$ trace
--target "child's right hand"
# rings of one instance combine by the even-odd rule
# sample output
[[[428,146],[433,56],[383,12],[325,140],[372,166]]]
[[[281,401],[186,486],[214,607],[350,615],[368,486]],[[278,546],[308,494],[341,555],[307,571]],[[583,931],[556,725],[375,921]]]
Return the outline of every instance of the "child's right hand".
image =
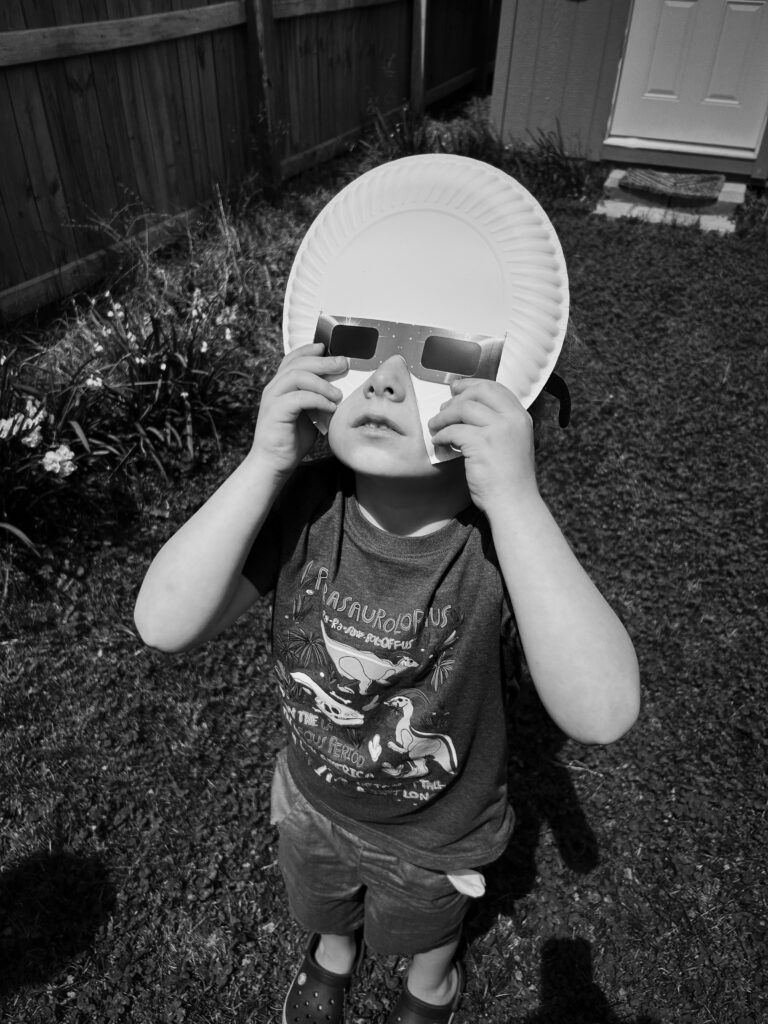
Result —
[[[333,414],[343,397],[342,392],[325,378],[343,375],[349,367],[346,357],[325,356],[323,344],[310,344],[294,350],[284,357],[275,375],[263,391],[251,453],[261,456],[279,474],[291,472],[312,447],[318,431],[311,421],[309,413]]]

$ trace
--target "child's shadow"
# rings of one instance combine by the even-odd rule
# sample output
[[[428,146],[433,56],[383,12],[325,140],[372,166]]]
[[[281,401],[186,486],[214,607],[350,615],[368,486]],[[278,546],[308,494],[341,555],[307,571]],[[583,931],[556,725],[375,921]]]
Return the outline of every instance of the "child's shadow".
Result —
[[[509,743],[508,783],[510,800],[516,817],[513,835],[503,855],[485,870],[487,893],[472,906],[466,928],[468,942],[488,931],[499,913],[512,915],[515,901],[532,892],[536,877],[536,851],[544,824],[548,823],[565,866],[578,873],[586,874],[599,864],[599,854],[596,838],[585,817],[567,770],[556,759],[567,738],[552,721],[541,704],[527,674],[523,674],[518,695],[509,704],[507,728]]]
[[[542,946],[540,1009],[522,1019],[521,1024],[623,1024],[612,1011],[603,992],[594,981],[591,953],[589,943],[582,939],[550,939]],[[637,1018],[636,1024],[658,1024],[657,1020],[644,1014]]]
[[[0,875],[0,999],[23,986],[47,981],[62,967],[91,945],[98,929],[115,907],[115,894],[104,865],[97,859],[54,850],[36,853]]]

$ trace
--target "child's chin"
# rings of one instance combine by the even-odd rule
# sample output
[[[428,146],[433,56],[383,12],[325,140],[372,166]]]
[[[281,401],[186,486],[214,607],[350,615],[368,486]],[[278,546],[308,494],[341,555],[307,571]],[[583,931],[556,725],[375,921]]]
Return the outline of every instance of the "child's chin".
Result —
[[[338,460],[354,472],[367,476],[394,479],[422,479],[436,472],[425,451],[409,456],[400,452],[384,451],[373,445],[334,445],[332,436],[329,436],[329,447]]]

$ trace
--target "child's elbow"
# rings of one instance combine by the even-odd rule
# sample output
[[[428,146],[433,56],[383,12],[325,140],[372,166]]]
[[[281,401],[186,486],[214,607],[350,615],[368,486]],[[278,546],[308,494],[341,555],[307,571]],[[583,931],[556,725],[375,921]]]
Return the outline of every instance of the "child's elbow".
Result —
[[[148,647],[161,653],[168,654],[174,654],[181,653],[191,645],[182,642],[177,638],[170,635],[162,627],[156,616],[148,614],[146,610],[138,604],[134,610],[134,623],[140,639]]]
[[[632,673],[630,678],[617,683],[614,700],[607,701],[601,714],[596,715],[589,737],[585,742],[600,745],[607,745],[615,742],[628,733],[638,720],[641,705],[638,673]]]
[[[608,745],[617,741],[630,731],[636,722],[639,714],[639,707],[636,711],[629,710],[620,715],[613,716],[610,721],[600,725],[586,742],[596,745]]]

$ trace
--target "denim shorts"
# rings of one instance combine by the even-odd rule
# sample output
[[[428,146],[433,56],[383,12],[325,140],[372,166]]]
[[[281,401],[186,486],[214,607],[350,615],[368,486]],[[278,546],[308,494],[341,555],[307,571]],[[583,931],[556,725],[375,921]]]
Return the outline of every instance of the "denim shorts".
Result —
[[[437,948],[459,938],[470,899],[453,886],[445,873],[417,866],[356,836],[318,812],[300,792],[291,778],[284,749],[278,756],[272,787],[272,822],[279,827],[279,864],[287,890],[291,911],[299,925],[309,932],[346,935],[362,929],[366,945],[376,954],[410,956]]]

